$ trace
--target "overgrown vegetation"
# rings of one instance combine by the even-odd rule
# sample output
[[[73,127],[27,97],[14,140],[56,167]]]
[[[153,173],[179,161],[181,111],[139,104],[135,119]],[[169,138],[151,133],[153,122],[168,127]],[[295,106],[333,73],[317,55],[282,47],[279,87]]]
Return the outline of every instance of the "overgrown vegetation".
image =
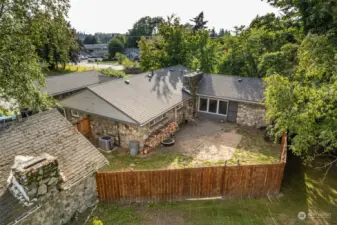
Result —
[[[106,76],[117,77],[122,78],[126,76],[126,75],[124,71],[116,70],[115,70],[111,68],[107,68],[105,69],[101,69],[99,70],[102,74]]]

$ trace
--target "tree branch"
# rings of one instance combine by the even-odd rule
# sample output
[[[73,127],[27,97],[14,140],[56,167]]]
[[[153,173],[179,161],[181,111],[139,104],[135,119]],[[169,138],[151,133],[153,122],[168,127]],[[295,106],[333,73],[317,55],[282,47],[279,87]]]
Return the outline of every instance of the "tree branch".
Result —
[[[337,159],[336,159],[331,162],[322,167],[319,168],[323,168],[328,167],[328,168],[325,173],[323,179],[322,178],[321,182],[325,182],[324,181],[329,171],[334,163],[337,162]]]

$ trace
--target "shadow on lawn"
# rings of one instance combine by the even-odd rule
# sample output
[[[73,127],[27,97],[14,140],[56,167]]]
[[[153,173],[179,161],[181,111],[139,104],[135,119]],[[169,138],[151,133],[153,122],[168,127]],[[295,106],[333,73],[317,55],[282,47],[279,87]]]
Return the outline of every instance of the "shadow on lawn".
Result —
[[[324,182],[321,181],[324,175],[325,170],[320,170],[302,165],[301,159],[290,152],[288,152],[288,157],[283,180],[281,191],[284,194],[284,198],[291,200],[298,211],[293,213],[305,212],[307,217],[303,222],[311,224],[336,224],[337,200],[337,175],[336,171],[331,171]]]

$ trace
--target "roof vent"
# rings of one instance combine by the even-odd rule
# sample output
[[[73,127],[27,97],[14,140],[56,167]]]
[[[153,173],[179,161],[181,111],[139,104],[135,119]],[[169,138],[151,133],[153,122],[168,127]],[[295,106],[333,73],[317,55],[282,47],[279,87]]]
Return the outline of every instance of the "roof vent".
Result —
[[[236,81],[241,82],[244,80],[241,78],[240,78]]]
[[[130,80],[125,80],[126,85],[127,84],[130,84]]]

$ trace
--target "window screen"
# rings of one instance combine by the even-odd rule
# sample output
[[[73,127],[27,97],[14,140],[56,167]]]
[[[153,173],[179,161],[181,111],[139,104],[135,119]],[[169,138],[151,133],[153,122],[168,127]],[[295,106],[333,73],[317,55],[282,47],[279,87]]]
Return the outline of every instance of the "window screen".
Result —
[[[220,114],[227,115],[227,103],[228,105],[227,101],[219,101],[219,112],[218,113]]]
[[[208,112],[215,113],[217,113],[217,102],[219,101],[215,100],[209,99],[209,107]]]
[[[207,111],[207,99],[203,98],[200,98],[199,106],[199,110],[202,111]]]

